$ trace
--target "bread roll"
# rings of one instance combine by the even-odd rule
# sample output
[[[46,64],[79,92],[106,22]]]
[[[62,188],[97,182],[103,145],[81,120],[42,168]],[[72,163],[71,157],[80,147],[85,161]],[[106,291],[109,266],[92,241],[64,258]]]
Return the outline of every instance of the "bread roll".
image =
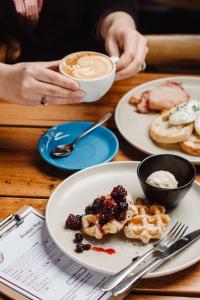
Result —
[[[155,119],[151,124],[149,133],[151,138],[155,141],[159,143],[167,144],[171,144],[181,142],[189,139],[192,133],[193,129],[193,124],[180,125],[176,126],[170,126],[169,121],[169,111],[167,111]]]
[[[188,154],[195,156],[200,156],[200,136],[195,133],[193,133],[188,140],[180,143],[180,146],[182,150]]]
[[[199,118],[195,120],[194,125],[195,132],[200,136],[200,116]]]

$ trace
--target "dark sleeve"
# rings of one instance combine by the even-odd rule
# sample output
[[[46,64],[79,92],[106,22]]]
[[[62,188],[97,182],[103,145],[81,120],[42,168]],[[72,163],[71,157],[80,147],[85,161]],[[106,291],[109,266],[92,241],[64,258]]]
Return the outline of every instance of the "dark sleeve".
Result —
[[[98,28],[99,23],[102,18],[103,17],[110,13],[117,11],[122,11],[127,13],[132,16],[137,25],[136,1],[137,0],[90,0],[91,4],[90,5],[90,9],[92,24],[93,24],[92,35],[97,40],[101,39],[99,35]]]
[[[134,19],[136,22],[136,1],[134,0],[90,0],[91,2],[91,14],[93,21],[95,25],[98,24],[98,23],[102,16],[103,16],[116,11],[122,11],[126,12],[131,15]]]

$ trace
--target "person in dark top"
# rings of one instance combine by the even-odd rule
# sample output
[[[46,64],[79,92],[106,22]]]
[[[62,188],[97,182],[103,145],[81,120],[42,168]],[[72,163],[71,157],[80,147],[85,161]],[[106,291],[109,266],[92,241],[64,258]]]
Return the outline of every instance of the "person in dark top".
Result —
[[[39,105],[44,96],[48,104],[63,104],[78,103],[82,101],[85,93],[79,89],[78,83],[67,78],[55,71],[58,66],[58,60],[70,53],[83,50],[87,50],[105,52],[110,56],[119,56],[117,67],[116,80],[123,79],[132,76],[140,71],[144,63],[148,49],[146,39],[137,31],[135,23],[135,9],[134,0],[75,0],[71,1],[63,0],[0,0],[0,41],[9,36],[17,38],[21,46],[21,54],[16,63],[12,64],[0,63],[0,98],[17,104],[28,105]]]

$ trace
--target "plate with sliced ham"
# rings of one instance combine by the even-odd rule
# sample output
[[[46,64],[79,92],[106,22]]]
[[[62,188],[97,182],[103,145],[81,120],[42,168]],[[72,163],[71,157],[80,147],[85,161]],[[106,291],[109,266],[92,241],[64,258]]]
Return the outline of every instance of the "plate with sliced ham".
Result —
[[[200,78],[189,76],[181,76],[177,77],[169,77],[151,81],[136,87],[123,96],[116,108],[115,117],[116,124],[120,132],[130,144],[147,154],[154,154],[169,153],[182,156],[196,164],[200,164],[200,135],[193,125],[195,131],[190,130],[190,135],[195,136],[195,150],[184,147],[182,142],[186,143],[187,147],[187,141],[182,141],[174,143],[168,143],[167,141],[175,141],[175,139],[171,139],[167,136],[166,142],[162,139],[163,143],[160,143],[153,139],[151,133],[151,124],[157,124],[157,122],[152,122],[157,118],[162,117],[162,115],[166,116],[166,112],[170,112],[175,108],[184,106],[194,100],[200,102]],[[164,120],[163,124],[159,125],[162,132],[162,126],[168,127],[166,120]],[[179,127],[175,127],[175,131],[179,130],[180,124]],[[173,127],[169,133],[169,134],[173,133]],[[166,133],[161,132],[162,136]],[[184,127],[184,124],[180,126]]]

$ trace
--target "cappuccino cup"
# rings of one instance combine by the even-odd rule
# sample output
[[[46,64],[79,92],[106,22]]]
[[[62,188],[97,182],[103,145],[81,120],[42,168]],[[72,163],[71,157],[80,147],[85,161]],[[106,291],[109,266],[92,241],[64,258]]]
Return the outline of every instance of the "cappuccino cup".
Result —
[[[93,102],[98,100],[109,90],[112,85],[114,81],[116,68],[115,63],[111,58],[103,54],[97,52],[87,51],[81,51],[65,56],[61,61],[59,65],[59,69],[62,74],[67,77],[74,80],[79,83],[80,89],[84,91],[87,94],[84,98],[84,102]]]

